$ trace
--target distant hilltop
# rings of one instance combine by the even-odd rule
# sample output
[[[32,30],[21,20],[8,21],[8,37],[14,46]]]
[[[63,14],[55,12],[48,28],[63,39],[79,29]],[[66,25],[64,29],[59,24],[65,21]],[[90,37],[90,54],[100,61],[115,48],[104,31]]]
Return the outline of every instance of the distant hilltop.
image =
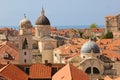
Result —
[[[89,28],[91,26],[89,25],[85,25],[73,26],[69,25],[71,26],[61,26],[57,25],[59,26],[52,26],[55,27],[58,29],[62,29],[73,28],[80,29]],[[3,27],[12,28],[18,30],[19,28],[19,26],[0,26],[0,28],[5,28]],[[99,28],[104,28],[106,26],[102,25],[98,25]]]
[[[56,27],[58,29],[62,29],[71,28],[82,29],[86,28],[90,28],[90,25],[81,25],[77,26],[53,26]],[[102,25],[98,25],[99,28],[104,28],[106,26]]]
[[[12,28],[18,30],[19,28],[19,26],[0,26],[0,28]]]

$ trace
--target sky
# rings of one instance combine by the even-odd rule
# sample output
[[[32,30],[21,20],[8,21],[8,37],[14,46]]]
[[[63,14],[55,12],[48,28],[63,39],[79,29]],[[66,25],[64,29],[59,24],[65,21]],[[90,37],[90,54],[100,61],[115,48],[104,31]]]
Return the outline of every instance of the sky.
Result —
[[[105,23],[105,16],[111,15],[115,15],[120,14],[120,0],[0,0],[0,26],[19,26],[19,22],[24,18],[24,14],[26,14],[27,18],[31,21],[32,25],[35,25],[35,23],[37,19],[40,15],[42,7],[44,8],[46,17],[49,19],[52,26],[74,26],[85,25],[89,25],[93,23],[95,23],[98,25],[104,25]]]

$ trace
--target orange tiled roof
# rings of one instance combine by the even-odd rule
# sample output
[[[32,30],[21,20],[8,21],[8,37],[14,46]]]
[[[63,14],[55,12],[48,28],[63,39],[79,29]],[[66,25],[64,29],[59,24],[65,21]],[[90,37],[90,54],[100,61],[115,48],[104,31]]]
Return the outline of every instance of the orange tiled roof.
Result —
[[[94,32],[102,32],[104,30],[101,28],[91,28],[91,31]]]
[[[120,46],[120,39],[115,39],[117,40],[114,40],[112,44],[115,46]]]
[[[104,80],[114,80],[112,79],[108,76],[106,76],[105,78],[104,76]]]
[[[4,28],[0,28],[1,31],[5,31],[10,30],[10,29],[6,27]]]
[[[111,15],[109,16],[104,17],[107,18],[112,18],[116,16]]]
[[[113,39],[102,39],[100,40],[99,40],[95,43],[105,45],[112,43]]]
[[[51,67],[48,66],[43,64],[33,64],[30,68],[30,73],[29,77],[33,79],[47,79],[51,78],[52,74],[51,76]]]
[[[51,26],[50,29],[50,31],[56,31],[57,29],[56,28]]]
[[[113,52],[115,51],[109,50],[103,50],[102,54],[103,54],[111,59],[116,58],[119,60],[120,60],[120,54]]]
[[[9,42],[2,42],[4,43],[0,44],[0,54],[1,58],[5,53],[9,53],[8,54],[12,56],[10,57],[14,57],[14,61],[17,61],[18,59],[19,53],[18,55],[18,50],[14,45]],[[1,62],[4,62],[6,60],[2,59]]]
[[[9,64],[4,67],[0,69],[0,75],[1,75],[7,79],[8,80],[28,80],[28,75],[26,74],[21,70],[15,66],[11,64]]]
[[[74,29],[61,29],[63,30],[58,30],[54,31],[56,30],[52,31],[54,30],[51,31],[52,33],[57,35],[64,36],[67,34],[65,33],[69,33],[69,35],[74,35],[76,33],[72,30]],[[78,32],[77,28],[76,31],[77,32]]]
[[[70,64],[68,64],[65,66],[56,73],[53,75],[52,80],[88,80],[88,78],[87,74],[82,71],[83,70],[78,69],[72,65]]]
[[[5,65],[0,64],[0,69],[4,67]]]
[[[84,39],[78,38],[74,38],[70,40],[69,44],[65,44],[64,46],[61,46],[55,49],[57,51],[58,49],[58,54],[66,54],[75,53],[79,53],[80,51],[80,49],[83,43],[87,41]]]

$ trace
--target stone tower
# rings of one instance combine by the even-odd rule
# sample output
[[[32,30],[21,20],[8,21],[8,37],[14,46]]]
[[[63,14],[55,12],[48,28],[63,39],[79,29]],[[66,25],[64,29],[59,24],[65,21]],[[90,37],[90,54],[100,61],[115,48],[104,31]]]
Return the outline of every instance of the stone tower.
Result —
[[[48,62],[49,63],[53,63],[53,50],[56,46],[56,40],[55,40],[51,38],[50,37],[50,22],[46,16],[45,15],[44,9],[42,8],[41,14],[38,18],[36,22],[35,29],[35,36],[38,40],[38,44],[40,52],[42,55],[42,63]]]
[[[32,26],[30,21],[25,17],[25,18],[20,21],[19,34],[19,63],[22,64],[28,64],[32,63]]]

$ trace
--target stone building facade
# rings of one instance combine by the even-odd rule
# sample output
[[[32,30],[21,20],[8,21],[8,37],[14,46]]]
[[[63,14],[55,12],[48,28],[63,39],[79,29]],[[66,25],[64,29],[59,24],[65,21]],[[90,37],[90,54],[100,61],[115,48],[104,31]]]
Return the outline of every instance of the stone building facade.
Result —
[[[88,74],[90,79],[93,80],[95,80],[100,79],[104,77],[104,75],[115,75],[116,73],[116,71],[113,66],[113,61],[104,55],[103,56],[102,52],[98,46],[94,41],[90,40],[86,42],[81,46],[80,53],[79,55],[76,55],[68,59],[67,63],[73,64],[75,66],[79,69],[83,70],[84,72]],[[61,58],[59,57],[55,57],[57,56],[59,55],[55,55],[54,55],[54,62],[57,63],[63,63]],[[59,52],[57,53],[59,54]]]
[[[109,32],[113,32],[114,38],[120,38],[120,14],[113,16],[106,16],[105,18],[106,32],[111,31]]]
[[[20,21],[19,35],[19,62],[20,64],[24,64],[28,63],[28,64],[32,63],[32,26],[30,21],[25,17],[25,18]]]
[[[41,13],[41,14],[36,21],[34,28],[35,28],[35,34],[33,37],[32,33],[32,29],[33,27],[30,21],[31,20],[29,20],[25,18],[24,19],[20,21],[19,37],[19,59],[20,63],[24,63],[22,64],[26,63],[30,64],[31,63],[45,63],[45,62],[49,63],[53,63],[53,49],[57,47],[56,44],[57,46],[57,41],[54,39],[50,37],[50,22],[46,16],[45,15],[43,7]]]

